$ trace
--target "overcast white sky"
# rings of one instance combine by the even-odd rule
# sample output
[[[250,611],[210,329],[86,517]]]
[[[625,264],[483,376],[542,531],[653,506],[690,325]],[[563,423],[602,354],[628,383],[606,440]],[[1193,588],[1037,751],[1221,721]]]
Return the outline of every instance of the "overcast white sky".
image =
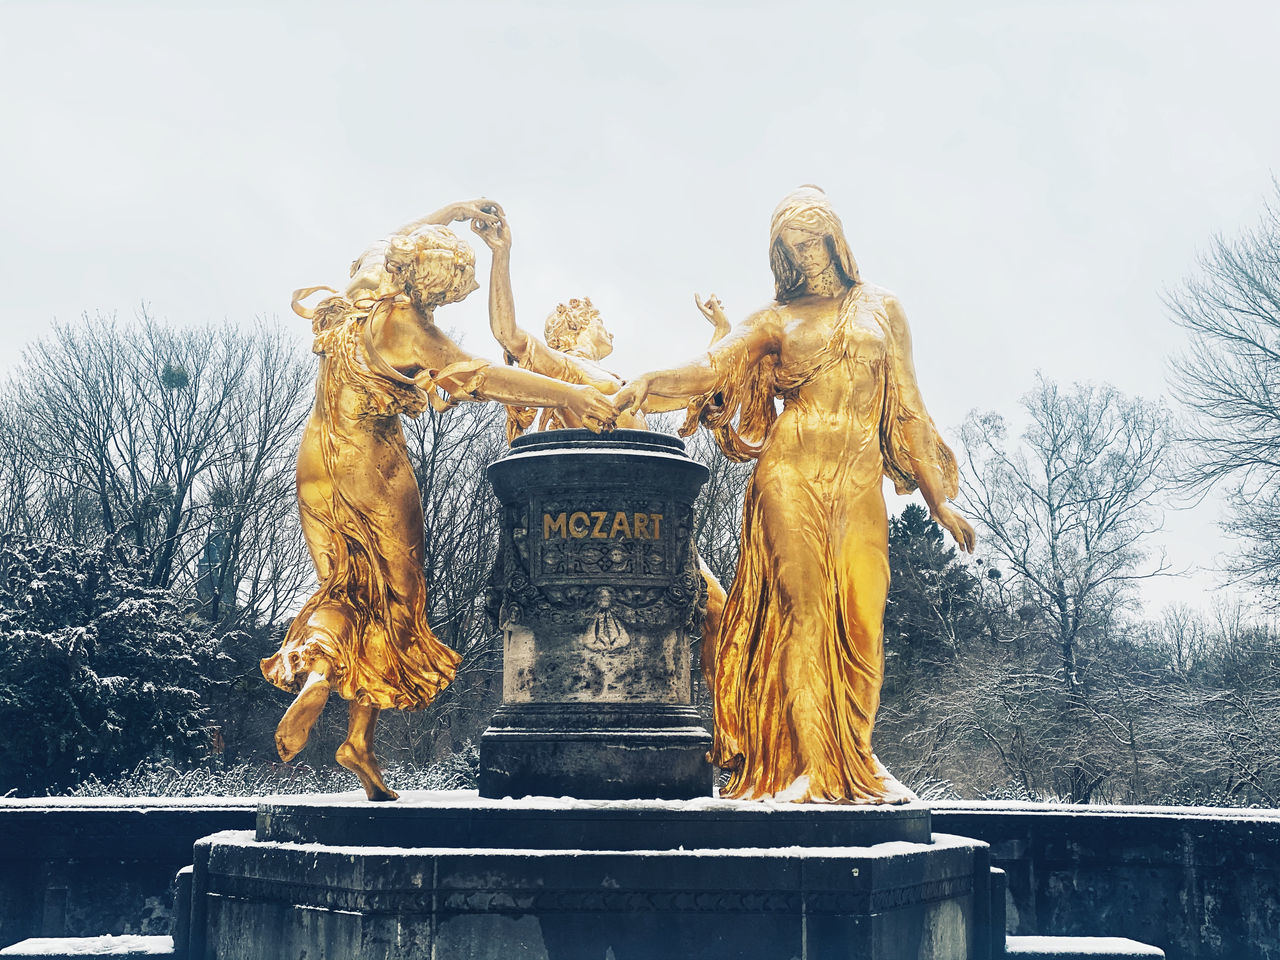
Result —
[[[88,310],[131,316],[142,302],[171,322],[279,320],[307,336],[286,303],[295,286],[342,282],[348,262],[372,239],[449,201],[487,195],[503,203],[512,221],[517,309],[535,327],[558,300],[589,294],[618,336],[612,366],[625,376],[701,350],[708,330],[691,305],[693,292],[717,293],[735,318],[771,298],[766,242],[772,206],[798,183],[822,184],[842,217],[864,277],[896,291],[911,317],[919,375],[933,415],[953,442],[966,411],[978,406],[1013,415],[1037,368],[1056,380],[1101,379],[1152,398],[1164,394],[1167,358],[1180,341],[1159,296],[1186,276],[1211,235],[1251,226],[1280,166],[1280,5],[1273,2],[867,3],[610,3],[200,4],[0,1],[0,374],[12,369],[24,344]],[[1213,504],[1168,518],[1168,555],[1180,567],[1211,562],[1223,548]],[[469,330],[468,346],[494,356],[481,294],[440,312],[439,322]],[[1151,585],[1148,607],[1200,597],[1215,581],[1206,574]]]

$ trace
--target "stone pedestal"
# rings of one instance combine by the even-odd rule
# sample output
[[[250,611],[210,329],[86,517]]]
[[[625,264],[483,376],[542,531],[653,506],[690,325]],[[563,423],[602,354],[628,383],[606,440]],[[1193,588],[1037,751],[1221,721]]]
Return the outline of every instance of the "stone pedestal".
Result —
[[[696,957],[700,960],[856,958],[880,960],[988,960],[1004,940],[990,928],[989,859],[985,843],[930,833],[928,808],[803,805],[712,800],[587,802],[538,798],[491,802],[463,792],[406,793],[399,804],[370,805],[357,794],[262,803],[256,831],[223,832],[198,842],[192,891],[191,956],[203,960],[277,960],[281,957],[358,957],[362,960],[512,960],[648,960],[655,957]]]
[[[503,510],[501,542],[492,580],[488,609],[504,636],[503,704],[480,741],[480,794],[485,797],[544,795],[607,799],[648,798],[680,799],[711,795],[712,771],[704,758],[711,740],[691,703],[690,634],[705,612],[705,591],[692,541],[692,505],[708,471],[687,457],[679,439],[644,431],[622,430],[597,435],[585,430],[561,430],[520,437],[488,473]]]

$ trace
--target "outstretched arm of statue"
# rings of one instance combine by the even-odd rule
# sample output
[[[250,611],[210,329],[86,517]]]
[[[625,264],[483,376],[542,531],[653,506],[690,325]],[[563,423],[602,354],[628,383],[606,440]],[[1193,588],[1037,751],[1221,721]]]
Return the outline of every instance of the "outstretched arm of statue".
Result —
[[[441,370],[457,365],[483,366],[483,375],[470,391],[470,396],[480,400],[490,400],[517,406],[564,408],[569,410],[594,431],[613,424],[616,415],[610,400],[592,386],[568,383],[515,367],[490,365],[464,350],[438,328],[433,325],[423,332],[431,338],[430,361],[419,376],[429,381]]]
[[[499,217],[495,220],[473,219],[471,229],[483,239],[492,252],[489,293],[489,316],[491,332],[508,355],[527,367],[534,339],[517,325],[510,276],[511,231],[504,218]]]
[[[938,461],[937,450],[938,440],[931,422],[923,416],[924,407],[915,373],[910,333],[904,312],[896,299],[888,297],[886,305],[893,343],[892,372],[902,406],[918,413],[902,423],[912,473],[933,519],[948,531],[963,550],[972,552],[977,539],[971,525],[948,504],[947,483]]]
[[[392,236],[398,236],[411,234],[422,226],[433,225],[447,226],[451,223],[463,220],[469,220],[485,222],[496,222],[505,216],[501,205],[485,198],[479,198],[473,201],[468,201],[451,203],[428,215],[406,224],[396,231]]]
[[[735,376],[767,355],[779,351],[780,333],[772,310],[764,310],[752,316],[718,343],[706,354],[678,367],[647,373],[630,381],[613,399],[615,407],[620,413],[639,409],[648,402],[651,395],[683,403],[721,387],[725,378]],[[705,315],[712,309],[712,297],[705,309],[699,304]],[[654,404],[646,409],[658,410],[664,407]]]

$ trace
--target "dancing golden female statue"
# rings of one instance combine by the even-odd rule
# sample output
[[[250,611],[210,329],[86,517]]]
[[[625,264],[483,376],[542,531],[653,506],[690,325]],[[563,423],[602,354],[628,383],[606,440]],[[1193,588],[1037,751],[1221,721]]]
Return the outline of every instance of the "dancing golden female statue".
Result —
[[[332,689],[350,702],[348,737],[337,751],[337,761],[357,774],[370,800],[393,800],[397,796],[384,782],[373,751],[373,731],[380,710],[424,708],[453,678],[459,655],[437,640],[427,624],[427,593],[422,566],[424,525],[418,491],[398,416],[419,416],[429,404],[440,411],[461,400],[491,400],[568,409],[584,424],[597,428],[614,416],[608,401],[592,386],[568,384],[514,368],[493,366],[466,353],[434,324],[434,309],[460,300],[476,289],[473,252],[442,224],[463,219],[495,221],[502,211],[495,204],[479,201],[447,207],[369,249],[354,265],[346,295],[329,297],[311,311],[298,304],[321,287],[296,292],[294,310],[313,320],[314,351],[321,356],[315,402],[298,455],[297,484],[303,531],[321,584],[293,622],[279,651],[261,663],[264,676],[277,686],[299,693],[278,726],[275,743],[286,762],[300,752]],[[492,283],[508,283],[505,264],[494,264]]]
[[[613,335],[606,329],[600,314],[587,297],[558,305],[544,323],[545,341],[521,328],[516,321],[513,296],[509,286],[499,282],[491,286],[490,317],[491,331],[504,350],[508,362],[549,377],[570,383],[591,385],[605,394],[616,394],[626,382],[599,364],[613,352]],[[539,417],[537,409],[529,406],[508,406],[508,442],[535,424],[541,430],[583,426],[572,410],[543,408]],[[702,630],[703,650],[713,649],[727,593],[701,557],[698,564],[707,590],[707,608]],[[475,219],[473,227],[491,249],[495,265],[504,264],[501,277],[509,277],[510,227],[503,216],[491,220]],[[685,402],[652,396],[643,404],[646,413],[664,412],[684,408]],[[614,425],[619,428],[649,429],[642,411],[620,413]],[[722,315],[706,317],[713,323],[712,345],[729,333],[730,323]]]
[[[714,684],[716,726],[712,760],[732,775],[721,796],[828,802],[900,802],[913,798],[872,755],[871,736],[883,675],[883,613],[889,582],[887,519],[880,477],[891,476],[900,494],[919,488],[935,519],[968,551],[975,541],[971,526],[946,504],[957,490],[956,462],[926,412],[916,381],[906,316],[893,294],[861,281],[839,220],[821,190],[805,186],[785,198],[774,213],[769,247],[777,300],[739,325],[703,358],[678,368],[644,375],[613,398],[618,411],[635,410],[649,395],[686,399],[731,459],[757,461],[746,496],[740,561],[728,598],[715,659]],[[714,297],[701,306],[708,317],[721,314]]]

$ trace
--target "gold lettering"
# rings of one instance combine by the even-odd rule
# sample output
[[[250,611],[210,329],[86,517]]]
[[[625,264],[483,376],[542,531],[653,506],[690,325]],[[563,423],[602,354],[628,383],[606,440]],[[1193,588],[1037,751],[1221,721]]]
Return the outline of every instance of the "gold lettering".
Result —
[[[626,513],[618,511],[615,515],[609,535],[611,538],[618,536],[620,529],[622,532],[622,536],[626,538],[631,538],[632,534]]]
[[[642,513],[634,513],[633,520],[634,537],[637,539],[649,539],[649,518],[648,514]]]
[[[566,513],[562,512],[553,519],[550,514],[544,512],[544,540],[550,539],[553,534],[557,532],[561,538],[567,538],[566,517]]]
[[[591,538],[605,539],[608,535],[604,533],[603,526],[604,522],[607,516],[607,511],[593,511],[590,516],[595,520],[595,524],[591,532]]]
[[[656,540],[660,538],[660,525],[663,518],[663,514],[650,514],[653,526],[653,532],[652,539]]]
[[[575,512],[569,517],[568,524],[569,533],[574,538],[579,539],[587,537],[589,532],[587,512]]]

